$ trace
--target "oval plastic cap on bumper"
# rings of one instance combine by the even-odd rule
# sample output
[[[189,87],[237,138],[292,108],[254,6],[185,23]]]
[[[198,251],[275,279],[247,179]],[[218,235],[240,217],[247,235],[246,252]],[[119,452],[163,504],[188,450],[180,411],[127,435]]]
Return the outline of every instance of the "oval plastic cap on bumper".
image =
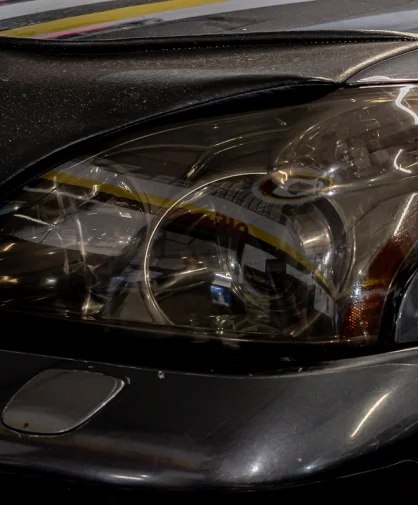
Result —
[[[3,423],[9,428],[23,432],[40,435],[56,435],[65,433],[78,427],[87,421],[117,395],[124,388],[124,382],[119,379],[102,374],[85,371],[63,370],[56,369],[43,371],[25,384],[12,398],[5,407],[2,416]]]

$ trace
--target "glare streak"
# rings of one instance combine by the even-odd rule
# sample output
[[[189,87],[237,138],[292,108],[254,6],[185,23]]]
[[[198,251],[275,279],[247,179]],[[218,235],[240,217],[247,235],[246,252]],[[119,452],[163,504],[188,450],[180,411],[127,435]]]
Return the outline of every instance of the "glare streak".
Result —
[[[405,97],[414,87],[413,85],[409,85],[402,88],[399,93],[398,97],[396,99],[395,103],[397,107],[403,110],[412,116],[416,125],[418,125],[418,116],[415,112],[404,105],[403,106],[402,102]]]
[[[406,173],[411,174],[411,170],[408,170],[404,168],[401,168],[398,164],[398,160],[400,156],[403,151],[403,149],[400,149],[396,155],[394,159],[394,165],[395,169],[399,170]]]
[[[408,202],[404,209],[400,218],[397,226],[394,232],[394,233],[396,236],[399,232],[401,228],[406,217],[410,207],[416,195],[416,192],[409,197]]]
[[[351,438],[355,437],[355,436],[361,428],[369,418],[384,401],[389,395],[389,393],[387,393],[384,395],[372,406],[364,417],[359,424],[353,433],[352,432]]]

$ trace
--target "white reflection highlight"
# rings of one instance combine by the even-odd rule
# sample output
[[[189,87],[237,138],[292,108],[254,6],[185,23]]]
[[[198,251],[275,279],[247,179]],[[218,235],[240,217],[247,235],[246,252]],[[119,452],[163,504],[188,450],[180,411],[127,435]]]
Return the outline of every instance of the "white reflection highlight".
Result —
[[[17,284],[18,282],[18,280],[19,279],[8,276],[1,276],[0,279],[0,283],[6,283]]]
[[[416,125],[418,125],[418,116],[415,112],[404,105],[402,103],[403,100],[406,96],[414,87],[414,85],[409,85],[404,87],[400,90],[400,91],[395,103],[397,107],[403,110],[412,116]]]
[[[338,168],[338,166],[333,166],[331,167],[326,171],[326,175],[329,175],[335,173]]]
[[[250,463],[249,469],[249,473],[253,475],[257,474],[262,470],[263,464],[263,457],[261,454],[260,456]]]
[[[260,465],[258,464],[254,464],[251,468],[251,473],[254,474],[258,473],[260,470]]]
[[[229,281],[233,279],[232,278],[230,274],[226,274],[216,273],[215,276]]]
[[[360,79],[360,82],[366,82],[385,81],[391,81],[395,80],[390,77],[381,75],[375,75],[377,76],[372,76]]]
[[[7,245],[3,247],[2,252],[6,252],[13,248],[16,244],[17,243],[12,242]]]
[[[400,149],[396,155],[394,159],[394,166],[396,170],[399,170],[406,173],[411,174],[411,170],[409,170],[402,168],[398,165],[398,161],[399,157],[403,151],[403,149]]]
[[[32,222],[43,225],[48,226],[48,223],[45,222],[41,220],[24,215],[20,214],[14,214],[14,216],[18,218],[25,219]]]
[[[272,179],[275,183],[279,185],[283,185],[287,182],[289,178],[289,174],[283,170],[278,170],[272,174]]]
[[[125,475],[113,475],[113,476],[116,480],[120,480],[131,481],[131,482],[136,481],[143,481],[148,479],[150,477],[149,476],[145,474],[141,474],[137,476]]]
[[[49,195],[53,194],[55,192],[58,196],[63,197],[61,196],[66,196],[70,198],[80,200],[86,201],[90,198],[88,198],[82,195],[78,195],[70,192],[62,191],[61,189],[55,188],[54,190],[42,188],[33,188],[25,185],[24,189],[25,191],[33,193],[37,193]]]
[[[389,393],[386,393],[378,400],[376,402],[369,410],[359,424],[353,433],[352,432],[351,438],[355,437],[356,435],[369,418],[379,407],[386,399],[389,395]]]
[[[362,293],[362,286],[360,282],[356,282],[354,286],[353,293],[354,297],[359,299]]]
[[[394,232],[396,236],[399,232],[408,213],[414,199],[417,194],[416,192],[409,197],[407,204],[404,209]]]

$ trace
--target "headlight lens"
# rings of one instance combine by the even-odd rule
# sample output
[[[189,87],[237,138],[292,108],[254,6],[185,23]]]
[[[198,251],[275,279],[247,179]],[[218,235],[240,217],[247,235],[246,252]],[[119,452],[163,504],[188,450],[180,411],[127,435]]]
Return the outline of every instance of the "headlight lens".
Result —
[[[92,318],[103,322],[116,321],[139,328],[148,323],[159,324],[162,332],[175,325],[187,334],[265,340],[276,342],[374,342],[384,330],[381,323],[386,300],[398,272],[417,244],[418,144],[418,91],[412,86],[342,90],[311,104],[191,123],[126,138],[97,155],[80,157],[55,168],[23,186],[0,207],[0,296],[3,307],[20,311],[35,310],[76,318]],[[408,307],[408,331],[411,335],[411,305],[404,300],[400,307]]]

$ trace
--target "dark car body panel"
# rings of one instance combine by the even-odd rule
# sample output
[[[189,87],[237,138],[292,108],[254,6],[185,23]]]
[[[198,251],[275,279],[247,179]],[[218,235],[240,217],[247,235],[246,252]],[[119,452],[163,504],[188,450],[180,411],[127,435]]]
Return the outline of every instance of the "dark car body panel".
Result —
[[[69,48],[65,43],[33,41],[0,41],[1,91],[2,96],[0,132],[1,156],[0,181],[4,181],[29,166],[51,154],[84,139],[175,112],[191,110],[195,107],[212,106],[221,100],[239,96],[242,103],[260,93],[271,107],[276,99],[265,93],[279,88],[314,83],[331,89],[366,67],[395,55],[418,48],[418,42],[407,40],[397,34],[384,34],[381,41],[378,34],[355,34],[360,42],[347,44],[351,34],[342,35],[336,34],[325,43],[301,38],[271,39],[267,37],[263,42],[251,41],[244,47],[236,40],[225,40],[220,48],[217,41],[197,41],[193,39],[183,39],[181,50],[170,41],[153,44],[134,41],[130,44],[114,42],[102,47],[99,43],[73,43]]]
[[[123,380],[128,386],[87,424],[70,433],[55,437],[25,436],[4,427],[0,428],[0,467],[6,470],[23,471],[29,469],[40,474],[97,483],[140,488],[201,490],[205,488],[236,490],[252,489],[260,491],[361,473],[416,458],[416,448],[410,444],[406,449],[404,443],[416,435],[417,426],[415,385],[418,373],[417,354],[415,350],[343,362],[308,372],[254,377],[189,374],[142,369],[10,353],[0,356],[10,365],[2,367],[0,407],[4,408],[12,393],[40,371],[50,368],[86,370],[106,374]]]

